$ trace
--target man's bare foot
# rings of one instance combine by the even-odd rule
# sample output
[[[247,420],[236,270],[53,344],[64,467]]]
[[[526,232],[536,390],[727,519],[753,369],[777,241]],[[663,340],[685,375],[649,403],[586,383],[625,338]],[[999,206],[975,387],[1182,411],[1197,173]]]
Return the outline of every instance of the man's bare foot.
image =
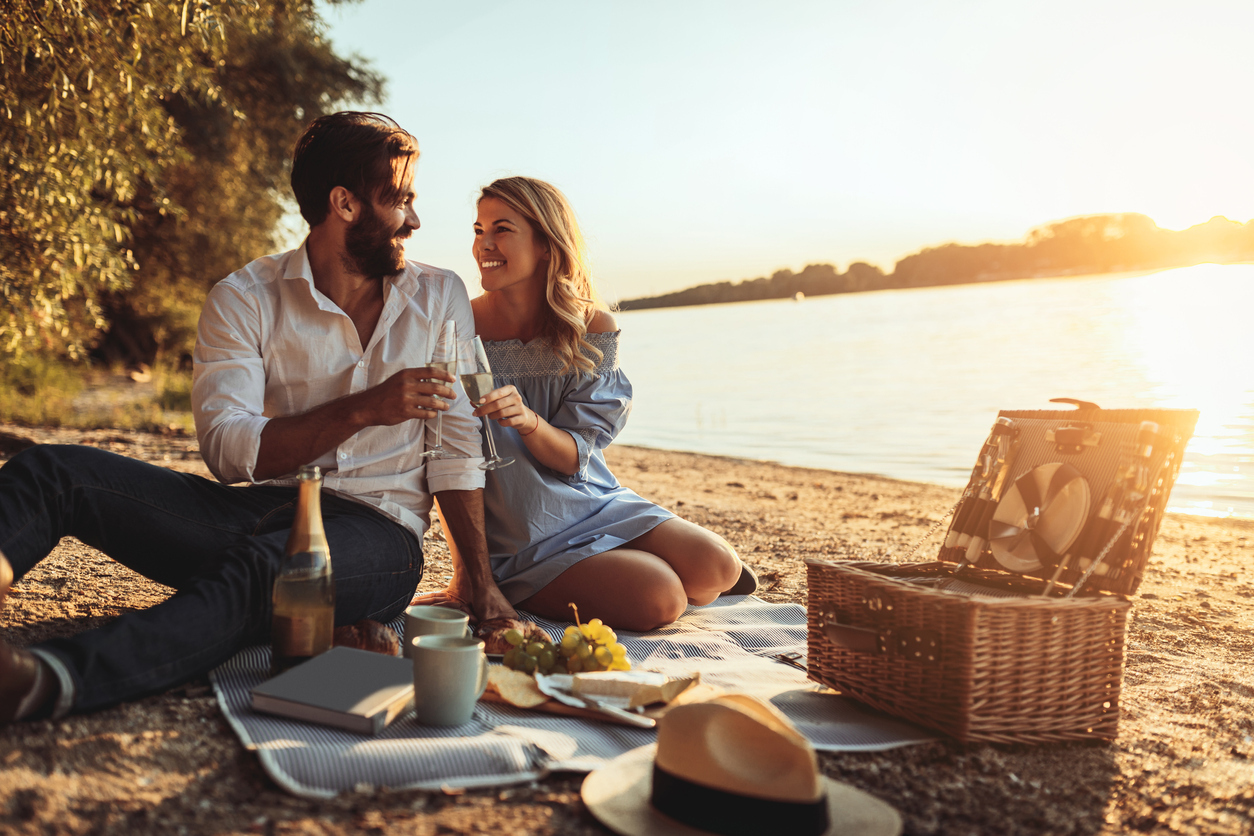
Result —
[[[48,703],[56,691],[56,679],[50,672],[43,671],[41,661],[27,650],[15,648],[0,638],[0,725],[6,725],[31,714]],[[11,587],[14,575],[10,564],[4,556],[0,553],[0,611]]]
[[[477,589],[471,581],[471,573],[455,567],[447,588],[440,593],[431,593],[432,597],[443,594],[450,602],[455,601],[469,607],[471,624],[475,624],[487,620],[501,618],[518,619],[517,613],[490,576]]]
[[[478,616],[478,622],[482,624],[487,622],[502,619],[509,619],[518,620],[518,615],[508,600],[494,583],[488,583],[484,588],[477,590],[471,599],[473,603],[475,612]]]

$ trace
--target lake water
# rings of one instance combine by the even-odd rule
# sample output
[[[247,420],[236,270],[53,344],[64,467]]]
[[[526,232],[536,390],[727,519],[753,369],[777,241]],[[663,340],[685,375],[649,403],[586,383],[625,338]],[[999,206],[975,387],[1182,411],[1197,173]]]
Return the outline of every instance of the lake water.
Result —
[[[621,443],[776,461],[787,464],[962,486],[999,409],[1048,409],[1050,397],[1076,397],[1109,408],[1176,407],[1200,409],[1201,416],[1168,507],[1173,510],[1205,515],[1254,517],[1254,343],[1249,322],[1254,311],[1254,265],[1202,265],[1142,275],[1059,278],[720,305],[617,313],[624,336],[620,360],[636,390],[633,411]]]

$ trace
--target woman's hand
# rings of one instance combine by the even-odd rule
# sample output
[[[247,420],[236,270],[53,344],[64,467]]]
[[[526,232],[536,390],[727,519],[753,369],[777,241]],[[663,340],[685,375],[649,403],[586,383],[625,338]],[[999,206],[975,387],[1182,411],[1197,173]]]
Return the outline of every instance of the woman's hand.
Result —
[[[577,444],[570,432],[552,426],[526,406],[521,395],[512,384],[490,391],[476,406],[473,415],[488,417],[504,427],[511,427],[516,430],[527,450],[538,462],[551,469],[567,476],[575,475],[579,468],[579,456]]]
[[[516,428],[524,436],[530,434],[538,427],[540,420],[539,416],[525,405],[521,395],[513,385],[508,385],[489,392],[476,407],[473,414],[477,416],[485,416],[503,426]]]

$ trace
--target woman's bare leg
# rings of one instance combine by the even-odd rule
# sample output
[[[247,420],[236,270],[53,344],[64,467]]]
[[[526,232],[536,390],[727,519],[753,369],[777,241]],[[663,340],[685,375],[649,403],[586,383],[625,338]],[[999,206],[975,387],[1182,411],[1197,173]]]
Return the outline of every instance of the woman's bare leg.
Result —
[[[673,517],[621,548],[589,557],[570,567],[542,590],[518,605],[523,609],[560,621],[571,620],[570,601],[579,607],[581,619],[596,617],[615,628],[643,632],[675,621],[689,604],[706,605],[738,581],[741,565],[734,549],[721,537],[688,521]]]
[[[688,600],[682,581],[669,564],[658,556],[634,549],[620,548],[586,558],[570,567],[533,596],[519,603],[518,608],[555,620],[572,621],[573,615],[568,603],[575,602],[582,622],[597,617],[614,629],[644,632],[675,621],[685,610]]]
[[[655,555],[667,563],[682,582],[688,603],[699,606],[708,604],[735,584],[740,577],[741,563],[735,550],[724,538],[691,522],[678,518],[672,518],[660,524],[647,533],[627,544],[627,548],[635,549]]]

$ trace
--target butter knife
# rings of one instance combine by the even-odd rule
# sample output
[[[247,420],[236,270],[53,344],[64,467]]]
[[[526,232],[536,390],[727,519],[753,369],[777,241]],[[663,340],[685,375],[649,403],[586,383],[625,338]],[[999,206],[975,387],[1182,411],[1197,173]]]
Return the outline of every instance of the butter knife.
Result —
[[[651,729],[657,725],[655,720],[637,713],[602,703],[594,699],[564,692],[559,692],[551,695],[559,701],[571,706],[593,710],[640,728]]]

